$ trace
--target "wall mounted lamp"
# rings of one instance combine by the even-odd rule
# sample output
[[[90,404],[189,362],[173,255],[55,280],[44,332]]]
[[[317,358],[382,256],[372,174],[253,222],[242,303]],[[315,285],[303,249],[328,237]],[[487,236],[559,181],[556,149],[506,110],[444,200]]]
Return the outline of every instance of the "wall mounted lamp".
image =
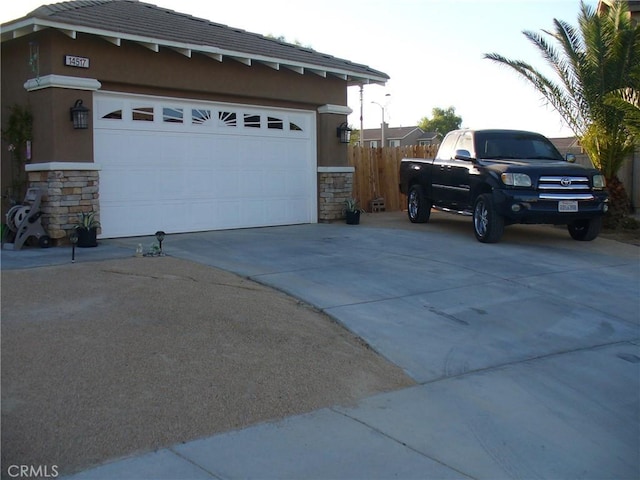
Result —
[[[352,129],[348,126],[347,122],[343,122],[338,128],[337,126],[337,137],[341,138],[340,139],[340,142],[346,144],[350,143]]]
[[[70,108],[70,118],[73,123],[73,129],[87,129],[88,127],[89,109],[83,105],[82,99],[77,99],[74,106]]]

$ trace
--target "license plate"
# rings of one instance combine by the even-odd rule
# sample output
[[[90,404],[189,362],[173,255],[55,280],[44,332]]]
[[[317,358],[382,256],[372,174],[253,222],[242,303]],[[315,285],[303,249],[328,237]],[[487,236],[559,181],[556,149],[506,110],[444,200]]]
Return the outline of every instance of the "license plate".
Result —
[[[571,201],[565,200],[563,201],[559,201],[558,206],[558,211],[561,212],[578,212],[578,202],[576,201]]]

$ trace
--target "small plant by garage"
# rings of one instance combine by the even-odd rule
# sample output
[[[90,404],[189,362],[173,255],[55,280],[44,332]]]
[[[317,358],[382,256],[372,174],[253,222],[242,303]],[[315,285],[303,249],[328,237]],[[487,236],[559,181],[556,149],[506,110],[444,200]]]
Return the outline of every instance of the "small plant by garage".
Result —
[[[78,214],[79,220],[75,227],[76,233],[78,238],[77,247],[97,247],[97,230],[100,226],[100,222],[96,218],[96,212],[82,212]]]
[[[350,199],[345,200],[345,206],[344,210],[346,218],[346,223],[351,225],[355,225],[359,224],[360,220],[360,215],[365,211],[361,208],[357,199],[353,198],[348,198]]]

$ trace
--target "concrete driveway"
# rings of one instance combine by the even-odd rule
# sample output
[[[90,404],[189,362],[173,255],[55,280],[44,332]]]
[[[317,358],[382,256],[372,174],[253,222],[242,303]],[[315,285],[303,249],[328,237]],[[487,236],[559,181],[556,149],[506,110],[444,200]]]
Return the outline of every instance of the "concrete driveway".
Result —
[[[327,312],[413,378],[419,385],[370,397],[351,407],[337,406],[206,438],[83,472],[73,478],[532,478],[639,478],[640,469],[640,250],[635,246],[600,238],[592,242],[574,242],[563,228],[508,226],[502,243],[489,245],[476,242],[468,219],[434,214],[429,225],[410,225],[402,213],[364,215],[361,226],[309,225],[174,235],[164,241],[168,255],[228,270],[288,293]],[[109,240],[95,250],[133,252],[140,239]]]

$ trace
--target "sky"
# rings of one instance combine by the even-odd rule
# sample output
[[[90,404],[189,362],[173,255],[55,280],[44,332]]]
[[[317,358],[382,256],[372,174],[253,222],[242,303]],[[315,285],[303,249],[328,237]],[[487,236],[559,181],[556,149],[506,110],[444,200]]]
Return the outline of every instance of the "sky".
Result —
[[[525,60],[543,71],[547,68],[540,52],[521,34],[525,30],[537,31],[553,30],[553,19],[560,19],[576,26],[581,0],[322,0],[245,0],[233,2],[218,0],[145,0],[158,6],[259,34],[281,37],[325,53],[371,67],[389,75],[390,79],[384,86],[366,84],[363,90],[362,113],[364,128],[379,128],[383,114],[390,127],[414,126],[424,117],[432,118],[432,109],[454,107],[465,128],[513,128],[537,131],[553,138],[573,135],[557,113],[547,105],[541,95],[510,69],[483,58],[484,53],[498,53],[510,59]],[[21,17],[43,4],[54,3],[41,0],[2,1],[0,8],[0,24]],[[348,106],[354,110],[348,120],[352,127],[359,129],[361,105],[359,87],[349,87]],[[598,0],[584,0],[587,5],[595,7]]]

